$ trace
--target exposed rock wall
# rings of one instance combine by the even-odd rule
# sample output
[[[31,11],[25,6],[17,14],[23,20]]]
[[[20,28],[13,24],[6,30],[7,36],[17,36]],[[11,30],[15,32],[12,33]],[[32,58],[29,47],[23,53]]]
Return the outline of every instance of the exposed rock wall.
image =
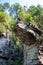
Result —
[[[24,53],[24,64],[22,65],[34,65],[38,63],[39,63],[38,56],[38,49],[36,44],[35,46],[36,41],[34,37],[32,37],[30,33],[27,32],[23,29],[19,27],[17,27],[16,30],[16,35],[24,44],[23,43],[24,48],[23,51],[24,49],[23,55]]]
[[[29,45],[34,44],[36,42],[36,38],[27,31],[26,30],[21,28],[18,26],[17,26],[15,30],[16,35],[24,44]]]
[[[24,53],[23,51],[24,55],[24,64],[22,65],[34,65],[39,64],[38,53],[38,44],[40,43],[36,42],[39,40],[39,34],[40,32],[39,33],[37,32],[41,30],[38,30],[38,28],[34,28],[32,24],[32,26],[33,28],[29,30],[27,30],[24,26],[26,25],[23,23],[19,23],[16,27],[15,31],[16,35],[23,43],[24,49]],[[24,24],[24,25],[23,26],[23,24]]]
[[[22,63],[23,59],[23,51],[20,47],[19,49],[11,39],[10,43],[6,38],[2,37],[0,39],[0,65],[20,65],[18,64],[23,65]]]
[[[34,45],[30,46],[24,45],[24,65],[34,65],[38,63],[39,63],[38,56],[38,50],[37,46]]]

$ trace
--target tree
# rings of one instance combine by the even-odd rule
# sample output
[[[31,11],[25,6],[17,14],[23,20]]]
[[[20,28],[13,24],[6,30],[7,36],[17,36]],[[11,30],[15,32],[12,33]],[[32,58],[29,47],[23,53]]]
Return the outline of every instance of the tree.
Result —
[[[43,21],[42,23],[43,17],[43,8],[39,5],[36,6],[38,7],[32,6],[30,6],[28,10],[28,14],[29,13],[32,15],[34,22],[35,22],[39,25],[37,26],[42,26],[43,28]]]
[[[0,31],[5,31],[6,29],[7,26],[8,28],[9,22],[10,20],[8,15],[2,12],[0,12]]]
[[[9,24],[10,26],[10,30],[13,31],[14,31],[16,25],[16,21],[13,17]]]
[[[11,6],[9,12],[10,10],[10,15],[16,15],[22,10],[22,6],[18,3],[16,3]]]
[[[42,7],[40,14],[39,24],[43,30],[43,9]]]
[[[4,3],[3,5],[5,9],[9,9],[10,7],[9,3],[5,2],[7,3]]]
[[[28,10],[28,14],[29,12],[32,16],[36,15],[36,11],[37,11],[35,6],[30,6]]]
[[[5,30],[6,20],[5,18],[5,14],[1,12],[0,13],[0,31],[1,31]]]
[[[37,7],[33,6],[30,6],[28,10],[29,14],[30,12],[33,17],[35,16],[39,16],[42,9],[40,5],[37,5]]]
[[[22,10],[22,6],[18,3],[16,3],[15,2],[14,7],[16,14]]]
[[[25,20],[27,22],[33,21],[33,19],[31,15],[31,14],[24,12],[26,11],[22,11],[18,14],[18,18],[19,16],[20,18]]]
[[[0,6],[0,11],[3,12],[5,11],[5,9],[3,5],[1,3]]]

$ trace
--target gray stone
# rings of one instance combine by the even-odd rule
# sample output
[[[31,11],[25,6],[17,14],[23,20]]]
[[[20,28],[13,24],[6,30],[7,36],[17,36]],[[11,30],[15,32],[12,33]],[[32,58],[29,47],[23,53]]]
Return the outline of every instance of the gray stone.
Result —
[[[5,60],[4,60],[0,58],[0,65],[7,65]]]
[[[37,46],[33,45],[32,46],[24,45],[24,65],[34,65],[38,63],[37,59],[38,57],[37,53],[38,51]]]
[[[22,50],[20,48],[16,47],[16,46],[12,40],[10,41],[9,41],[5,38],[1,37],[3,38],[0,38],[0,65],[18,65],[20,60],[20,63],[23,59],[23,57]],[[18,61],[18,59],[19,59],[19,60]]]

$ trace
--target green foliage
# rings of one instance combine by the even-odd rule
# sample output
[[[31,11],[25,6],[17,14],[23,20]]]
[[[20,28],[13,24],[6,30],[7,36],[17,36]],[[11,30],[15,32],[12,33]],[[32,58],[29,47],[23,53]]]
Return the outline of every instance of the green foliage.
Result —
[[[18,3],[15,3],[14,6],[14,8],[18,10],[22,10],[22,6]]]
[[[6,20],[7,24],[6,22],[8,29],[10,29],[10,25],[11,19],[10,15],[6,14],[5,15]]]
[[[28,22],[33,21],[33,19],[31,15],[32,14],[26,13],[24,12],[26,11],[22,11],[18,14],[18,18],[19,16],[22,20],[23,19]]]
[[[10,20],[10,16],[5,13],[1,12],[0,13],[0,31],[2,31],[6,30],[6,27],[10,28],[10,24],[9,26]]]
[[[16,25],[16,21],[13,17],[12,19],[9,24],[10,24],[10,28],[13,32],[14,30]]]
[[[36,11],[37,11],[35,6],[30,6],[28,10],[28,11],[33,17],[36,13]]]
[[[5,29],[6,21],[5,14],[2,12],[0,12],[0,31],[3,31]]]
[[[24,11],[23,7],[19,3],[16,3],[10,6],[9,3],[4,3],[3,5],[2,4],[0,4],[0,27],[1,27],[1,23],[4,27],[3,28],[7,25],[9,29],[11,29],[13,32],[16,25],[16,19],[17,19],[17,17],[20,17],[21,19],[24,19],[26,22],[35,22],[38,23],[39,26],[42,28],[43,28],[43,7],[40,6],[40,5],[34,6],[33,5],[28,8],[27,11]],[[10,9],[8,10],[9,13],[8,15],[5,12],[7,9]],[[16,14],[16,16],[13,15]],[[10,14],[12,15],[10,16]],[[10,11],[9,11],[10,10]],[[13,13],[13,14],[12,14]],[[6,23],[5,23],[6,22]]]
[[[6,22],[5,18],[5,14],[2,12],[0,12],[0,23]]]
[[[32,23],[33,19],[31,15],[27,13],[26,15],[25,13],[25,20],[30,22],[31,21]]]
[[[5,2],[7,3],[3,3],[5,4],[3,5],[5,9],[11,8],[10,7],[9,3]]]
[[[1,4],[0,5],[0,12],[4,12],[5,10],[4,6]]]
[[[18,14],[18,17],[22,18],[21,19],[25,18],[25,13],[26,12],[22,11]]]

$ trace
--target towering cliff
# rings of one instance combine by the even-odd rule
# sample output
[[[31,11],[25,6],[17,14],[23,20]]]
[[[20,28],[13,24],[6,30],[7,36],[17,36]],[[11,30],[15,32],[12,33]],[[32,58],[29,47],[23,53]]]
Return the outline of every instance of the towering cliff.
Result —
[[[42,34],[40,29],[34,26],[33,24],[29,24],[29,27],[31,28],[27,29],[26,28],[26,24],[23,22],[21,22],[17,24],[15,31],[16,36],[22,41],[24,48],[24,65],[32,65],[39,64],[40,60],[39,62],[38,55],[39,43],[40,43],[39,40],[39,36]]]

